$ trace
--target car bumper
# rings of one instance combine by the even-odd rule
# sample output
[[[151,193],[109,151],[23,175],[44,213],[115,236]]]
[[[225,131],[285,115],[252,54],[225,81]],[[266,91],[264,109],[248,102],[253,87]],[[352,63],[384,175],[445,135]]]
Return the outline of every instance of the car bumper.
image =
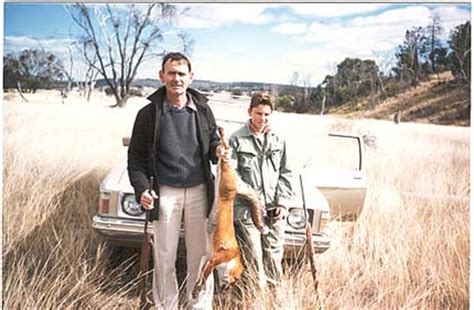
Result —
[[[141,243],[144,228],[142,220],[126,219],[119,219],[112,217],[106,217],[98,215],[93,217],[92,226],[100,233],[107,238],[110,243],[117,245],[138,247]],[[285,243],[284,245],[286,258],[297,257],[304,251],[304,245],[306,241],[304,233],[297,233],[285,232]],[[325,233],[313,233],[313,246],[315,253],[322,253],[328,249],[332,239]],[[150,234],[153,234],[152,225],[148,225],[148,230]],[[185,237],[183,231],[181,237]]]
[[[304,246],[306,242],[306,237],[304,233],[293,233],[285,232],[285,257],[296,257],[302,254],[304,250]],[[319,233],[313,233],[312,240],[313,238],[313,247],[315,253],[322,253],[326,251],[329,247],[331,242],[331,238],[326,234],[321,232]]]

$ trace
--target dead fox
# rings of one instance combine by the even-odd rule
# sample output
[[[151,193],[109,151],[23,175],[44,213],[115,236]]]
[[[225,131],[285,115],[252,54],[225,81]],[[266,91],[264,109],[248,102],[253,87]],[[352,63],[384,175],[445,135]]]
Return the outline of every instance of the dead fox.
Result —
[[[210,219],[211,241],[211,248],[208,255],[205,259],[204,264],[201,264],[201,271],[192,293],[194,299],[196,298],[208,277],[215,267],[218,272],[220,285],[223,290],[227,289],[239,279],[243,271],[240,249],[235,234],[234,223],[234,201],[237,194],[247,201],[252,215],[252,219],[255,225],[263,235],[268,233],[268,227],[265,226],[263,218],[263,207],[259,200],[258,194],[248,186],[242,185],[238,186],[237,175],[231,164],[223,160],[219,159],[217,167],[216,186],[216,192],[213,209]],[[229,145],[225,137],[223,129],[219,128],[222,145],[229,150]]]

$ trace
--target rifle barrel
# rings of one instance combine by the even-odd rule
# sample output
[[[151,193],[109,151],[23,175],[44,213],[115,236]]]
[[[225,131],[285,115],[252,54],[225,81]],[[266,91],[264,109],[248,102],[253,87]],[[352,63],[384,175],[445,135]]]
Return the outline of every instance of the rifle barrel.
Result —
[[[140,269],[139,274],[140,280],[139,285],[138,292],[140,296],[140,310],[146,307],[148,303],[147,298],[147,294],[146,285],[148,277],[149,261],[151,239],[148,232],[148,224],[150,216],[150,211],[146,209],[145,214],[146,216],[145,221],[143,237],[142,242],[142,247],[140,263]],[[153,189],[153,176],[149,178],[149,185],[148,190],[150,194]]]

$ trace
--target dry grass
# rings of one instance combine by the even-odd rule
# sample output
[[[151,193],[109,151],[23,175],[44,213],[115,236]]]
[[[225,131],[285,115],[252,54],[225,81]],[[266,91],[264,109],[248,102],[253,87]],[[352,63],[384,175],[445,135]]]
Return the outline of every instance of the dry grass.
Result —
[[[216,295],[215,304],[218,309],[234,309],[237,301],[241,307],[261,309],[370,308],[469,308],[469,204],[470,186],[469,163],[469,129],[464,128],[409,124],[396,125],[381,121],[343,121],[327,117],[289,115],[280,113],[274,116],[278,125],[288,137],[291,155],[299,161],[305,159],[298,147],[317,144],[317,137],[331,131],[340,130],[377,136],[378,147],[365,149],[365,167],[369,185],[364,212],[354,227],[332,223],[330,228],[336,239],[330,249],[317,257],[320,286],[318,295],[314,295],[312,280],[308,265],[302,262],[287,266],[283,285],[274,292],[259,292],[249,288],[233,295]],[[98,201],[98,184],[110,167],[124,156],[120,138],[129,134],[137,110],[145,100],[136,98],[123,110],[111,110],[105,105],[113,103],[107,98],[94,94],[95,104],[82,102],[72,94],[62,106],[59,94],[41,93],[29,97],[29,103],[23,103],[12,93],[4,102],[3,121],[3,304],[4,309],[113,308],[134,308],[138,297],[132,292],[137,259],[112,264],[110,250],[89,226]],[[219,103],[214,106],[217,115],[231,114],[245,117],[245,109]]]

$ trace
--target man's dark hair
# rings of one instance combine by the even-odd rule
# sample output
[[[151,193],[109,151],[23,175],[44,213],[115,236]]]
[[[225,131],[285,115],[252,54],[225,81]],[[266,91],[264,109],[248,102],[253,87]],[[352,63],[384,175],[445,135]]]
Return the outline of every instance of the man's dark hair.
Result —
[[[183,60],[187,63],[189,71],[190,72],[192,72],[191,62],[190,61],[188,57],[187,57],[183,54],[179,52],[170,52],[163,57],[162,64],[162,71],[164,71],[166,62],[171,61],[178,61]]]
[[[251,109],[258,106],[259,105],[268,105],[271,109],[273,111],[275,107],[275,101],[273,96],[266,92],[258,92],[254,94],[253,94],[251,98],[250,109]]]

